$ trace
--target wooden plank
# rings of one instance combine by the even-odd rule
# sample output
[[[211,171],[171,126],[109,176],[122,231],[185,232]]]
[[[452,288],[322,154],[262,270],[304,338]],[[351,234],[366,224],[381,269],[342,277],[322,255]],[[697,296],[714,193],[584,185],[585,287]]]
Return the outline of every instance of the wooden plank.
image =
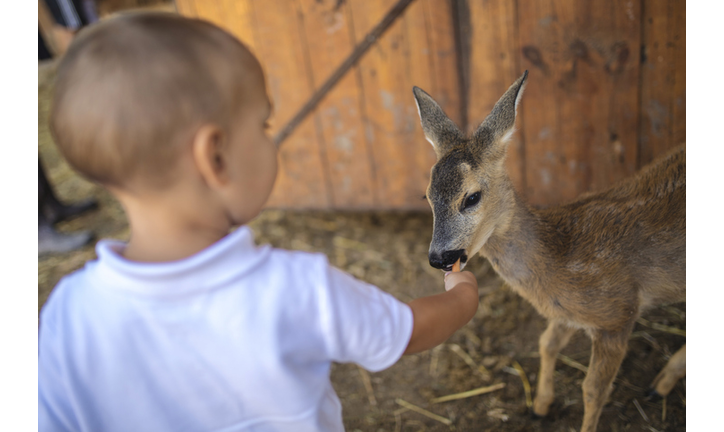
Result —
[[[430,171],[436,160],[436,156],[432,147],[426,139],[420,125],[419,116],[412,92],[412,86],[417,85],[423,88],[428,88],[440,95],[443,104],[449,105],[449,92],[443,93],[437,89],[443,88],[436,79],[435,57],[437,53],[433,44],[432,21],[445,18],[444,9],[426,7],[426,1],[418,0],[410,6],[402,17],[404,36],[403,54],[404,70],[408,73],[402,78],[406,81],[399,88],[398,94],[404,108],[404,121],[400,132],[402,141],[407,147],[410,171],[404,174],[408,197],[407,208],[430,209],[429,204],[423,199],[430,177]],[[430,17],[425,9],[431,9],[440,15],[436,17]],[[447,38],[452,40],[452,32]]]
[[[526,102],[521,105],[524,118],[527,196],[534,204],[549,204],[571,199],[586,191],[604,188],[617,180],[635,172],[638,153],[639,64],[637,55],[640,44],[640,3],[620,0],[609,2],[580,2],[573,0],[548,0],[524,3],[518,10],[522,65],[531,71],[528,85]]]
[[[517,53],[517,27],[516,3],[503,0],[468,1],[468,9],[470,32],[466,35],[469,40],[465,42],[470,46],[470,77],[468,103],[469,132],[474,131],[491,111],[495,103],[515,80],[523,73]],[[525,159],[524,134],[525,130],[522,126],[526,120],[519,110],[517,125],[518,130],[513,136],[509,145],[507,160],[507,169],[515,188],[522,194],[526,193],[524,163]],[[526,94],[523,99],[522,105],[529,103],[530,95]]]
[[[272,136],[286,123],[305,102],[312,93],[309,87],[301,36],[303,31],[299,26],[297,5],[292,6],[285,0],[253,1],[253,11],[257,37],[257,53],[267,75],[267,88],[274,107],[270,132]],[[314,125],[314,117],[308,117],[295,131],[279,151],[279,172],[276,183],[267,207],[322,208],[329,208],[331,199],[325,177],[326,169]]]
[[[686,141],[686,4],[685,0],[671,0],[672,6],[669,13],[674,17],[674,24],[669,33],[672,38],[673,48],[674,81],[672,103],[672,136],[670,142],[672,148]]]
[[[320,128],[319,137],[326,150],[331,187],[331,205],[336,208],[359,209],[374,208],[376,204],[373,185],[373,177],[369,149],[364,136],[364,126],[360,112],[360,91],[355,75],[355,71],[351,70],[323,99],[313,115]],[[312,90],[316,90],[336,69],[352,51],[354,47],[351,31],[347,18],[349,5],[335,0],[300,0],[306,43],[306,52],[312,71]]]
[[[670,145],[671,115],[670,109],[671,89],[673,82],[672,54],[668,44],[669,18],[669,0],[653,1],[644,1],[643,11],[644,17],[642,43],[642,61],[640,146],[640,165],[642,166],[654,159],[655,155],[663,153]]]
[[[418,0],[424,2],[426,24],[428,29],[428,37],[429,51],[432,58],[432,74],[435,98],[447,115],[459,126],[463,123],[460,97],[460,85],[459,81],[457,55],[454,36],[455,28],[454,19],[452,15],[452,0]]]
[[[176,7],[179,14],[192,17],[197,17],[199,16],[196,10],[195,4],[197,0],[175,0]]]
[[[401,113],[404,109],[397,93],[400,83],[400,70],[404,67],[399,61],[401,54],[401,41],[404,36],[402,29],[402,20],[398,19],[360,61],[359,66],[364,103],[366,108],[365,129],[366,139],[370,143],[375,169],[375,181],[378,186],[379,206],[384,207],[402,207],[409,199],[406,194],[403,176],[409,171],[408,156],[405,146],[400,142],[398,128],[401,122]],[[373,0],[366,2],[352,2],[348,18],[353,25],[355,42],[360,41],[373,26],[380,20],[393,4],[393,0]]]
[[[420,129],[417,111],[411,92],[413,84],[427,89],[433,86],[432,69],[435,63],[430,60],[430,49],[423,2],[419,1],[409,6],[405,13],[361,60],[359,67],[359,75],[363,96],[366,136],[371,145],[374,162],[375,181],[378,186],[379,208],[412,209],[429,209],[428,204],[422,198],[429,179],[429,171],[435,159],[433,150],[424,140]],[[374,0],[366,2],[352,2],[349,17],[354,29],[355,40],[360,40],[384,15],[395,2],[391,0]]]
[[[255,32],[256,29],[252,9],[253,5],[251,0],[217,0],[217,9],[220,19],[219,21],[220,25],[238,38],[256,55],[257,39]],[[198,1],[209,1],[207,0],[195,0]]]
[[[604,84],[599,95],[602,103],[593,106],[598,108],[596,118],[602,119],[600,133],[597,137],[594,157],[590,162],[593,172],[592,184],[587,190],[602,190],[619,180],[634,174],[637,170],[640,115],[640,88],[641,2],[636,2],[620,0],[609,4],[596,2],[597,8],[592,11],[591,22],[596,22],[599,14],[610,13],[611,21],[607,26],[595,30],[604,32],[607,36],[598,40],[609,45],[598,46],[604,56],[602,66],[601,80]]]
[[[664,154],[670,149],[685,141],[686,135],[686,102],[685,95],[686,85],[685,80],[686,76],[685,0],[667,0],[657,1],[645,0],[643,4],[642,57],[640,147],[640,166],[644,165]]]
[[[253,21],[252,4],[252,0],[176,0],[176,7],[178,12],[183,15],[207,20],[230,32],[242,41],[255,55],[256,39],[254,32],[255,26]]]
[[[99,19],[103,20],[119,12],[134,11],[153,11],[176,12],[177,10],[173,0],[104,0],[102,1],[96,1],[96,9]],[[184,2],[189,0],[180,0],[179,3]]]

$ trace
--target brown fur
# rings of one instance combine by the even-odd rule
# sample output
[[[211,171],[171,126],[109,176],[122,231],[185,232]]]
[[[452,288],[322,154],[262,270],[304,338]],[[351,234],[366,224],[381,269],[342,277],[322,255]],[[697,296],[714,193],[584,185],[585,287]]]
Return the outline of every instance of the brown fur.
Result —
[[[599,416],[626,350],[629,335],[637,318],[648,308],[667,303],[685,301],[686,235],[686,153],[683,145],[638,173],[602,192],[585,194],[573,202],[544,209],[530,208],[518,197],[504,168],[506,140],[514,128],[516,106],[525,84],[527,72],[510,87],[472,137],[464,137],[450,121],[440,123],[445,114],[429,95],[415,88],[423,130],[438,154],[438,161],[433,168],[427,195],[434,212],[434,232],[430,250],[431,264],[446,269],[451,255],[448,251],[464,251],[463,261],[478,252],[489,260],[500,276],[550,321],[540,340],[541,366],[533,411],[539,415],[546,415],[554,397],[553,378],[556,356],[577,329],[584,329],[592,339],[592,352],[588,374],[583,384],[585,411],[582,431],[595,431]],[[657,392],[665,396],[685,371],[685,346],[673,357],[653,384]],[[479,204],[465,208],[463,203],[479,190],[481,197]]]

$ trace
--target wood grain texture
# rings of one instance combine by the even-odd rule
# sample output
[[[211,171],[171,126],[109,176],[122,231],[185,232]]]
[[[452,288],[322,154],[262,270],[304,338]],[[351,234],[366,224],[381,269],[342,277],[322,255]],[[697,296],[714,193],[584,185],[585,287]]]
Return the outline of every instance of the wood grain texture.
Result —
[[[639,65],[637,53],[640,42],[640,3],[626,0],[606,2],[580,2],[573,0],[548,0],[544,1],[518,3],[520,50],[524,67],[531,71],[522,112],[524,118],[527,198],[535,204],[549,204],[571,199],[586,191],[601,189],[636,171],[638,147]]]
[[[470,84],[468,98],[468,132],[474,131],[490,112],[498,99],[523,72],[517,52],[517,22],[516,3],[502,0],[468,1],[468,10],[470,18],[470,31],[468,35],[470,48]],[[508,147],[507,164],[508,173],[517,191],[525,194],[524,134],[525,130],[523,126],[526,120],[519,112],[517,123],[517,131],[512,137]],[[529,97],[526,93],[523,98],[523,105],[528,102]]]
[[[378,186],[379,205],[383,208],[404,208],[411,199],[407,190],[407,175],[415,169],[410,162],[409,146],[405,145],[402,132],[405,122],[405,104],[401,90],[406,84],[404,66],[402,59],[405,34],[403,21],[400,17],[360,60],[359,66],[360,84],[365,106],[365,130],[366,140],[370,144],[374,167],[375,182]],[[354,30],[354,39],[357,44],[394,4],[393,0],[375,0],[366,2],[350,2],[349,18]]]
[[[270,135],[274,135],[296,112],[306,101],[312,93],[305,61],[302,29],[300,25],[298,4],[284,0],[253,1],[253,13],[258,39],[257,54],[266,74],[267,90],[273,105]],[[331,197],[326,176],[326,162],[314,121],[314,117],[308,117],[294,132],[278,153],[279,171],[275,187],[266,206],[273,207],[318,208],[330,208]]]
[[[681,143],[686,142],[686,4],[685,0],[678,0],[673,1],[669,13],[675,20],[670,32],[671,32],[673,40],[674,59],[673,63],[675,67],[673,93],[671,102],[673,115],[673,123],[671,139],[671,144],[667,151]]]
[[[617,0],[610,2],[583,2],[572,0],[507,1],[503,0],[416,0],[345,76],[282,147],[280,155],[281,172],[270,205],[276,207],[356,209],[429,209],[422,198],[435,154],[423,137],[410,89],[414,84],[428,91],[456,124],[466,120],[468,131],[478,126],[507,87],[527,68],[530,72],[527,89],[518,113],[517,131],[510,145],[507,164],[514,187],[532,203],[546,205],[565,201],[587,191],[606,188],[686,139],[685,0]],[[231,31],[252,49],[266,70],[269,92],[274,102],[273,130],[280,128],[395,4],[395,0],[273,0],[176,0],[179,13],[205,18]],[[461,27],[460,46],[455,45],[456,29]]]
[[[429,210],[429,206],[422,198],[428,183],[430,170],[435,160],[434,151],[425,140],[420,127],[417,110],[411,90],[414,85],[424,88],[440,90],[442,107],[455,118],[459,118],[458,83],[440,82],[447,76],[454,77],[454,33],[443,31],[452,27],[451,10],[444,2],[426,2],[421,0],[413,3],[402,16],[361,60],[359,66],[359,80],[363,95],[365,130],[374,162],[375,181],[378,187],[379,208]],[[390,0],[377,0],[366,2],[351,2],[350,19],[353,25],[355,40],[359,41],[390,8],[395,2]],[[437,72],[450,68],[449,72]]]
[[[430,170],[436,159],[434,151],[425,137],[421,127],[417,107],[411,90],[414,85],[422,86],[437,90],[440,82],[436,79],[435,56],[435,51],[433,47],[432,22],[441,19],[445,20],[445,10],[435,9],[436,16],[432,16],[426,12],[426,2],[419,0],[411,5],[402,18],[404,27],[405,36],[403,50],[404,69],[407,73],[405,77],[405,83],[400,89],[400,97],[404,110],[404,122],[401,126],[401,143],[405,144],[410,162],[410,172],[407,181],[408,206],[412,208],[429,209],[429,204],[423,199],[430,177]],[[448,38],[452,37],[451,33]]]
[[[234,35],[255,54],[256,43],[255,26],[253,21],[252,6],[252,0],[176,0],[176,6],[178,13],[187,16],[203,19],[211,22],[230,32]]]
[[[686,104],[685,93],[686,87],[685,4],[685,0],[643,0],[641,75],[640,165],[644,165],[681,143],[686,141]]]
[[[402,147],[396,145],[399,140],[396,132],[394,111],[397,104],[397,116],[399,120],[399,97],[395,101],[396,91],[400,85],[399,80],[401,65],[394,61],[400,57],[400,41],[403,36],[401,19],[389,27],[387,32],[362,58],[359,64],[360,84],[366,108],[365,125],[366,138],[371,147],[371,152],[374,162],[376,183],[379,187],[378,192],[380,206],[402,206],[406,201],[404,194],[404,179],[395,173],[404,173],[406,155],[402,151]],[[349,18],[353,26],[355,43],[359,42],[392,5],[394,1],[386,0],[374,0],[363,4],[356,2],[350,4]]]
[[[326,148],[327,162],[327,170],[330,178],[331,198],[330,206],[335,208],[368,209],[377,207],[376,192],[373,186],[372,160],[364,134],[364,128],[360,108],[361,93],[354,70],[347,73],[335,87],[327,94],[313,114],[318,127],[321,144]],[[300,0],[301,12],[306,41],[305,51],[311,71],[312,85],[315,90],[334,72],[339,65],[352,51],[354,47],[351,31],[347,18],[349,5],[332,0]]]
[[[461,91],[457,70],[458,62],[454,36],[455,28],[452,0],[417,0],[423,3],[427,33],[428,50],[431,60],[433,87],[429,90],[434,92],[434,97],[447,114],[456,124],[460,125],[462,121],[462,111],[460,103]]]

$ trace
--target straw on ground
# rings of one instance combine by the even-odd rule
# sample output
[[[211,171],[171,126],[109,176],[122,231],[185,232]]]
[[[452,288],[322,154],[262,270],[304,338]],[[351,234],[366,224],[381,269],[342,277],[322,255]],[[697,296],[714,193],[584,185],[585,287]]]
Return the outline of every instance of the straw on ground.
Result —
[[[360,374],[361,379],[366,390],[369,402],[371,406],[376,406],[377,402],[375,397],[374,392],[369,374],[365,369],[358,365],[358,369]]]
[[[686,336],[686,331],[675,327],[666,326],[661,324],[651,322],[643,318],[639,318],[637,321],[639,324],[661,331],[681,336]]]
[[[433,404],[454,400],[461,399],[488,393],[504,388],[506,385],[506,383],[499,383],[489,386],[482,387],[464,392],[449,395],[433,399],[429,402]]]
[[[448,344],[449,348],[465,361],[465,363],[472,368],[475,372],[480,374],[485,377],[490,375],[490,372],[482,365],[478,365],[463,348],[456,344]]]
[[[645,412],[643,410],[640,404],[637,399],[633,399],[633,402],[643,419],[648,423],[649,423],[649,419]]]
[[[525,372],[521,365],[513,358],[512,364],[522,381],[525,393],[526,401],[526,405],[529,409],[533,404],[532,398],[531,387],[529,381]]]
[[[450,419],[440,416],[408,402],[402,399],[396,398],[396,403],[403,407],[416,412],[446,425],[451,426],[452,422]]]

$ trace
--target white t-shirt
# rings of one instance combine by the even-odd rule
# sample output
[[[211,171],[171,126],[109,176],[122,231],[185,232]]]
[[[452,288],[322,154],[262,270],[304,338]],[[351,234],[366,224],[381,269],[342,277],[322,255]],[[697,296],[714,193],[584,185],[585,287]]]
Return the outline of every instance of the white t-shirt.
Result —
[[[120,255],[125,243],[105,239],[97,244],[98,259],[60,281],[42,311],[39,335],[39,431],[285,431],[294,432],[343,431],[341,406],[329,380],[331,362],[354,362],[373,372],[388,368],[401,357],[410,339],[413,323],[411,308],[390,295],[331,266],[324,255],[254,246],[252,230],[243,226],[204,251],[181,261],[151,264],[128,261]]]

